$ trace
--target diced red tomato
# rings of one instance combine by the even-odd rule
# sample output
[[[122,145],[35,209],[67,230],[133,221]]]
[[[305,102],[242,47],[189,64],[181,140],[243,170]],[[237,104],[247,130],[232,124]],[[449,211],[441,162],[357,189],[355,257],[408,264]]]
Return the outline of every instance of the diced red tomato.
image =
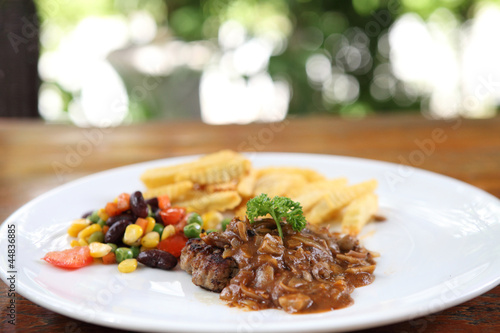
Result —
[[[165,251],[170,253],[176,257],[179,258],[181,254],[181,252],[186,243],[188,239],[184,235],[183,233],[178,233],[174,235],[165,239],[158,244],[158,249]]]
[[[158,206],[161,210],[165,210],[171,207],[171,204],[170,199],[168,195],[162,195],[157,197],[158,202]]]
[[[130,209],[130,195],[127,193],[121,193],[117,198],[117,208],[120,212],[120,213]]]
[[[69,249],[61,251],[56,251],[48,252],[42,259],[49,263],[59,267],[66,268],[78,268],[86,266],[92,264],[94,260],[90,253],[89,246],[80,246]]]
[[[187,216],[184,216],[181,221],[174,225],[177,234],[178,233],[180,232],[183,233],[184,228],[187,224]]]
[[[164,225],[175,224],[179,223],[185,216],[186,214],[186,209],[182,207],[172,207],[165,210],[160,210],[160,215],[164,224]]]

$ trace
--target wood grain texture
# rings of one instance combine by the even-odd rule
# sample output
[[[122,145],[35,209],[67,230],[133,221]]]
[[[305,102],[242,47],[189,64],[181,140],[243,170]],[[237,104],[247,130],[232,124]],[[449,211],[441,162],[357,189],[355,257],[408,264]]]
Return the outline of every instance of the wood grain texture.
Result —
[[[500,197],[500,119],[437,121],[413,115],[375,116],[359,120],[319,117],[288,119],[284,123],[219,126],[211,126],[195,122],[146,123],[107,129],[86,129],[63,125],[45,124],[39,121],[0,120],[0,221],[4,221],[7,217],[26,202],[51,189],[75,179],[100,171],[133,163],[183,155],[210,153],[225,148],[243,151],[298,152],[330,154],[359,157],[411,165],[462,180]],[[408,318],[399,323],[362,332],[500,332],[500,285],[490,291],[467,302],[425,317]],[[17,323],[15,327],[7,323],[8,287],[0,282],[0,304],[1,308],[0,331],[67,332],[122,332],[71,319],[41,307],[18,295],[17,304]]]

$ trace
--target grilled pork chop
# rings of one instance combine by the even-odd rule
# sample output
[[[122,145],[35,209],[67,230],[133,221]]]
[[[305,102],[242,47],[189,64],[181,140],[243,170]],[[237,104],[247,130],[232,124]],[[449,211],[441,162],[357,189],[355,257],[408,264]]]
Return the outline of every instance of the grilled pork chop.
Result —
[[[216,292],[221,292],[229,283],[231,279],[238,271],[238,264],[231,258],[222,259],[222,249],[216,246],[208,245],[201,239],[197,238],[193,238],[188,241],[181,254],[180,261],[180,267],[188,273],[192,275],[192,282],[196,285],[208,290]]]

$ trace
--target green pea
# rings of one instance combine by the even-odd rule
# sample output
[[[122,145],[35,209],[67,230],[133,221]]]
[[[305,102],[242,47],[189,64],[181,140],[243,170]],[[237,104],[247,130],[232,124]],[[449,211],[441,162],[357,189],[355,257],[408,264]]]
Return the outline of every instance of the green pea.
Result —
[[[140,247],[138,246],[131,246],[130,248],[133,254],[133,258],[135,258],[139,255],[140,251]]]
[[[201,226],[203,225],[203,220],[199,214],[194,212],[188,216],[187,223],[190,224],[196,223],[197,224]]]
[[[221,222],[221,226],[223,231],[225,231],[228,225],[231,221],[229,218],[224,218]]]
[[[187,238],[199,238],[201,230],[202,229],[200,225],[196,223],[191,223],[193,224],[189,224],[184,227],[184,233]]]
[[[207,234],[214,232],[218,232],[218,230],[216,229],[208,229],[207,231],[206,229],[206,234]]]
[[[121,247],[116,249],[115,254],[116,258],[116,262],[119,263],[126,259],[132,259],[133,257],[133,253],[131,249],[126,247]]]
[[[95,242],[101,242],[101,244],[104,240],[104,233],[101,231],[96,231],[89,236],[88,241],[89,244]]]
[[[98,222],[100,218],[99,217],[97,209],[96,211],[95,211],[89,216],[86,218],[89,220],[93,223],[97,223]]]
[[[112,250],[111,248],[111,252],[115,253],[114,252],[116,251],[117,247],[117,245],[113,243],[107,243],[107,245],[111,246]]]
[[[100,218],[99,219],[97,222],[97,225],[98,223],[101,227],[102,228],[105,224],[106,226],[106,221],[105,221]]]
[[[162,235],[164,228],[164,226],[162,224],[158,223],[156,223],[153,228],[152,231],[154,231],[160,234],[161,235]]]

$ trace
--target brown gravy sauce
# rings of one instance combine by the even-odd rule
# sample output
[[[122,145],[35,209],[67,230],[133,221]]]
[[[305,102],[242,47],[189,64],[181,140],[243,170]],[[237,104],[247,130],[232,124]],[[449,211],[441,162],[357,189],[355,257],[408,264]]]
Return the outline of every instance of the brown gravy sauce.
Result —
[[[289,313],[312,313],[344,308],[354,303],[350,295],[355,288],[371,284],[374,279],[373,272],[376,265],[373,254],[360,245],[358,240],[354,237],[329,232],[325,229],[312,230],[311,226],[297,233],[287,223],[282,223],[284,239],[279,238],[274,219],[263,219],[252,224],[247,221],[235,219],[228,226],[225,232],[211,233],[203,237],[206,243],[224,248],[223,257],[231,257],[238,263],[239,271],[222,291],[220,297],[230,305],[254,310],[275,308],[282,309]]]

